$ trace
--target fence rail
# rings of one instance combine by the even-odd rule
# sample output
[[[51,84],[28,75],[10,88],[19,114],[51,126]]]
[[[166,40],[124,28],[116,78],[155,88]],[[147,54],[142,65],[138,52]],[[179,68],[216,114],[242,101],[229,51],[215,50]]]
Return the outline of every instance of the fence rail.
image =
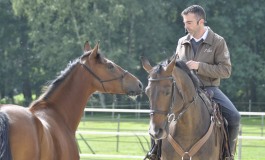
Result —
[[[103,154],[105,155],[101,154],[80,154],[80,157],[84,158],[88,157],[86,158],[94,158],[92,157],[97,158],[122,158],[129,159],[127,158],[134,159],[142,159],[145,157],[143,156],[137,156],[123,155],[107,155]]]
[[[83,111],[88,112],[109,112],[113,113],[111,112],[122,113],[150,113],[150,110],[144,109],[110,109],[94,108],[85,108],[85,110]],[[242,115],[250,115],[265,116],[265,112],[239,112],[241,116]]]
[[[106,132],[86,131],[77,131],[77,134],[81,134],[98,135],[105,135],[124,136],[148,136],[149,134],[145,132],[118,132],[120,131],[114,132]],[[120,113],[146,113],[146,114],[150,113],[150,110],[142,109],[111,109],[93,108],[85,108],[85,112],[101,112]],[[142,159],[145,157],[143,156],[120,155],[112,155],[94,154],[80,154],[80,157],[83,158],[109,158],[125,158],[136,159]],[[238,137],[239,141],[239,145],[238,147],[239,151],[238,155],[238,159],[241,159],[242,141],[243,139],[250,140],[265,140],[265,138],[264,136],[246,136],[239,135]],[[262,135],[263,135],[264,121],[265,112],[240,112],[239,111],[240,115],[249,116],[261,116],[262,120],[261,128],[262,132]]]

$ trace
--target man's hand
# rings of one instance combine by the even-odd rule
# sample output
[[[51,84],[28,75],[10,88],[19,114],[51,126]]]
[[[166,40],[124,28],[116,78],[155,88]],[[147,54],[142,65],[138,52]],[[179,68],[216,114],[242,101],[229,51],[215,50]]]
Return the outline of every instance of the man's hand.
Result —
[[[199,66],[199,62],[190,60],[191,61],[186,62],[186,64],[190,70],[194,70],[192,69],[197,70],[198,70]]]

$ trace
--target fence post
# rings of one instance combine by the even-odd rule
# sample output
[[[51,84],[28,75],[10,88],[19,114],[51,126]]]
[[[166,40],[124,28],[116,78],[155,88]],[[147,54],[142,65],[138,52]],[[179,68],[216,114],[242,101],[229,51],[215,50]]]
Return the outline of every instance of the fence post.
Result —
[[[119,113],[117,118],[118,120],[117,133],[117,139],[116,148],[116,152],[119,152],[119,139],[120,125],[120,115]]]
[[[250,98],[249,103],[249,112],[251,112],[252,108],[252,102]],[[252,115],[249,115],[249,119],[251,116]]]
[[[238,160],[241,160],[242,148],[242,138],[238,138]],[[242,125],[240,125],[239,134],[240,137],[242,137]]]
[[[138,102],[138,109],[141,110],[141,102]],[[140,119],[141,115],[142,114],[138,113],[138,119]]]
[[[113,98],[112,109],[115,109],[115,106],[117,102],[116,99],[117,101],[116,95],[114,93]],[[115,112],[112,112],[112,119],[114,119]]]
[[[136,99],[135,102],[135,109],[138,110],[138,105]],[[135,114],[135,118],[137,119],[138,115],[137,111]]]
[[[262,115],[261,118],[261,136],[263,136],[264,122],[264,115]]]

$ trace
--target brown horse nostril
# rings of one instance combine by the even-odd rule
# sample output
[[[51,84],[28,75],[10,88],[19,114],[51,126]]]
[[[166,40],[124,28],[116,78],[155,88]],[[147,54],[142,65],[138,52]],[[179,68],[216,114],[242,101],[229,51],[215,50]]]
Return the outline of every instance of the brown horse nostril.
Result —
[[[143,85],[139,80],[139,88],[142,89],[143,89]]]

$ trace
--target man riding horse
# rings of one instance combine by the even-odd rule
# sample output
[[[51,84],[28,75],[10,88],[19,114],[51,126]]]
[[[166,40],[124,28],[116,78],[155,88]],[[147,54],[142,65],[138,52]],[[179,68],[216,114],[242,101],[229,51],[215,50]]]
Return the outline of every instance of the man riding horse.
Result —
[[[197,75],[201,83],[201,88],[209,92],[213,93],[212,99],[219,104],[222,114],[228,123],[228,142],[230,150],[231,157],[228,157],[228,159],[233,159],[235,152],[237,136],[238,136],[240,121],[240,115],[236,108],[226,95],[219,89],[220,84],[220,80],[224,78],[229,78],[231,74],[231,64],[229,52],[224,38],[219,35],[215,33],[207,26],[205,26],[206,20],[206,15],[204,10],[201,6],[197,5],[192,5],[184,10],[181,14],[183,18],[184,25],[187,35],[179,39],[176,51],[176,58],[185,61],[189,69],[194,71]],[[153,145],[156,147],[153,147],[149,154],[152,157],[151,155],[160,154],[156,151],[162,146],[157,145]]]
[[[191,70],[195,70],[203,86],[202,87],[207,90],[213,92],[213,100],[217,102],[221,107],[222,114],[228,122],[229,144],[231,149],[231,153],[234,155],[236,146],[236,142],[239,130],[240,120],[240,115],[236,108],[226,95],[219,89],[220,83],[220,79],[224,78],[228,78],[231,74],[231,64],[229,52],[224,38],[219,35],[215,33],[207,26],[205,26],[206,20],[206,15],[204,10],[201,6],[197,5],[192,5],[184,10],[181,14],[183,18],[184,27],[188,33],[187,35],[179,39],[177,48],[176,53],[179,59],[185,60],[187,65]]]

